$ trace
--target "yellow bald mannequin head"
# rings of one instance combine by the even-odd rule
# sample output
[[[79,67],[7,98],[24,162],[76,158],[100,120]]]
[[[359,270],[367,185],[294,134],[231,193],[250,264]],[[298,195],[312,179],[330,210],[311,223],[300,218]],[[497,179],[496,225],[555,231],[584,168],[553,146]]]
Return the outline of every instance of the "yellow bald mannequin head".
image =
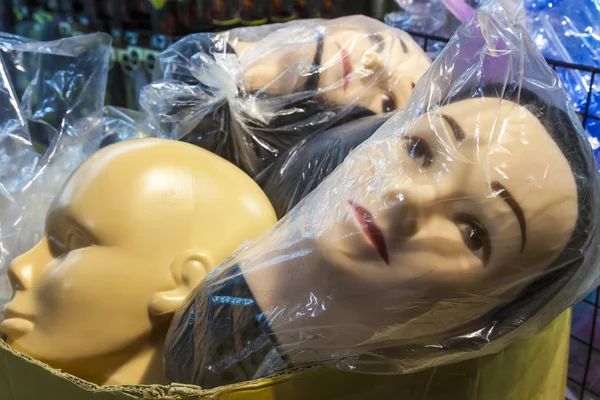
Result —
[[[191,290],[215,267],[244,241],[258,237],[276,223],[276,216],[269,201],[255,182],[232,164],[207,151],[186,143],[159,139],[143,139],[118,143],[99,151],[80,166],[67,181],[49,209],[44,237],[35,247],[15,260],[8,271],[16,294],[5,310],[5,320],[0,327],[10,345],[28,355],[98,384],[160,383],[163,374],[161,348],[171,317]]]

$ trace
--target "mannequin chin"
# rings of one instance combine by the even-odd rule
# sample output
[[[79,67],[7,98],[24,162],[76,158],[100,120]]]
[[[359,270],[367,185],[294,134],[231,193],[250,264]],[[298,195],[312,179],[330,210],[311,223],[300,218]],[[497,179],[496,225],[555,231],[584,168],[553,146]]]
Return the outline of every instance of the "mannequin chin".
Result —
[[[256,378],[282,368],[313,365],[382,349],[376,344],[385,341],[394,345],[410,345],[425,337],[440,340],[451,330],[483,317],[512,299],[552,266],[566,249],[581,221],[579,189],[570,154],[549,130],[574,130],[568,117],[553,127],[529,111],[530,105],[490,97],[460,100],[435,108],[394,132],[389,124],[382,128],[388,135],[377,134],[352,152],[335,172],[271,232],[230,263],[222,265],[197,288],[186,307],[175,318],[167,338],[165,351],[168,380],[211,387]],[[215,303],[223,289],[243,294],[243,300],[231,305],[223,315],[252,315],[242,324],[231,327],[234,337],[219,336],[221,306]],[[247,356],[242,350],[227,355],[237,361],[222,365],[223,354],[210,352],[216,345],[231,346],[241,337],[248,343],[261,343],[260,351]],[[185,347],[193,341],[194,349]]]
[[[186,143],[157,139],[140,139],[111,145],[93,155],[72,174],[56,197],[48,212],[44,236],[36,246],[13,261],[9,269],[9,276],[15,295],[4,311],[5,320],[0,325],[0,330],[13,348],[54,367],[97,384],[151,384],[164,382],[162,351],[165,336],[172,316],[195,286],[217,265],[244,241],[258,237],[276,222],[275,212],[261,189],[239,169],[209,152]]]

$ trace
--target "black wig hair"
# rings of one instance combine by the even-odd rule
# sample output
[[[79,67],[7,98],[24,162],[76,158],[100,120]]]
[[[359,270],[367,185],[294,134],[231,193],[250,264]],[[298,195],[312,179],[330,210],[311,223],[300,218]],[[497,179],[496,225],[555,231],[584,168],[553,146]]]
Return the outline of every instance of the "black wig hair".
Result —
[[[241,120],[231,110],[226,101],[203,118],[189,133],[184,136],[180,140],[202,147],[232,162],[254,178],[280,156],[302,139],[330,128],[343,125],[352,121],[375,113],[356,105],[348,110],[346,106],[339,106],[328,104],[320,97],[311,97],[285,106],[266,124],[249,116],[241,115]]]
[[[259,175],[256,180],[272,203],[278,217],[281,218],[310,193],[343,162],[347,155],[355,148],[374,134],[395,112],[391,112],[386,114],[376,115],[360,118],[342,125],[338,125],[319,134],[306,137],[292,147]]]

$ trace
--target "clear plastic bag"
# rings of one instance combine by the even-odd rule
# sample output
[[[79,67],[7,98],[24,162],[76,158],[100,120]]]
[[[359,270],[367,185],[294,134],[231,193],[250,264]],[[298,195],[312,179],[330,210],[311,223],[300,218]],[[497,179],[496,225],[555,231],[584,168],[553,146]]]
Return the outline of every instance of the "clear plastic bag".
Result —
[[[571,0],[525,0],[525,7],[527,15],[526,26],[532,39],[545,56],[554,60],[594,67],[600,66],[600,0],[586,0],[575,5]],[[584,112],[588,103],[588,93],[591,82],[591,74],[571,68],[559,68],[557,71],[568,94],[577,111]],[[588,111],[592,114],[600,117],[599,98],[597,94],[598,80],[593,87]]]
[[[194,383],[206,388],[257,378],[282,370],[317,365],[370,373],[406,373],[499,351],[515,339],[536,333],[599,283],[598,227],[600,182],[591,147],[557,77],[523,29],[494,1],[489,1],[462,26],[417,85],[408,105],[348,155],[340,166],[263,237],[244,246],[206,277],[174,318],[165,345],[166,376],[171,382]]]
[[[392,112],[384,114],[365,117],[329,129],[319,134],[306,137],[276,159],[274,163],[259,174],[256,180],[270,200],[279,218],[284,216],[305,197],[310,193],[331,173],[339,166],[350,152],[367,139],[392,116]]]
[[[464,22],[471,18],[475,12],[476,7],[485,2],[485,0],[441,0],[448,9],[460,22]],[[525,21],[524,4],[524,0],[499,0],[499,3],[504,7],[507,12],[513,16],[519,23],[523,24]]]
[[[101,125],[111,40],[109,36],[104,34],[89,35],[49,42],[39,42],[7,34],[0,34],[0,147],[0,258],[0,306],[6,303],[12,295],[5,273],[8,264],[14,257],[34,244],[43,230],[46,211],[55,194],[71,171],[86,157],[98,148],[102,133]]]
[[[566,0],[502,0],[502,5],[527,28],[529,34],[544,56],[553,60],[588,66],[599,67],[600,53],[600,44],[599,40],[600,26],[598,22],[600,18],[600,2],[596,0],[588,0],[578,3],[578,7],[573,7],[573,2]],[[567,92],[577,111],[584,112],[588,103],[588,92],[591,82],[591,74],[572,68],[558,68],[558,73]],[[459,20],[464,21],[473,14],[474,10],[465,0],[442,0]],[[593,94],[588,109],[591,114],[600,116],[598,106],[597,90],[592,90]]]
[[[362,15],[331,20],[306,20],[256,27],[241,28],[219,33],[204,33],[187,36],[159,55],[155,70],[155,81],[143,89],[140,95],[143,124],[149,132],[158,131],[169,137],[199,145],[234,163],[254,178],[285,151],[304,138],[361,117],[387,112],[405,105],[416,82],[431,64],[429,58],[407,33],[392,28]]]
[[[138,123],[139,113],[136,111],[124,108],[112,106],[106,106],[103,110],[102,133],[99,148],[102,148],[114,143],[132,139],[146,137],[139,128]]]

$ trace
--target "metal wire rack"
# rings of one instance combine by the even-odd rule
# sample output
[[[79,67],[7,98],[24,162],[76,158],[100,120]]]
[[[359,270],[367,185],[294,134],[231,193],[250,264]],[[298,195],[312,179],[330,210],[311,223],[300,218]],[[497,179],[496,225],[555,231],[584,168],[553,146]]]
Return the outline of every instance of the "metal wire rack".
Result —
[[[584,87],[567,87],[567,92],[576,93],[576,99],[573,99],[575,108],[579,115],[583,127],[586,128],[591,135],[600,138],[600,82],[596,82],[596,77],[600,72],[600,68],[577,64],[574,64],[556,60],[546,59],[548,63],[562,78],[566,73],[576,71],[582,74],[586,82]],[[445,37],[411,31],[408,31],[428,54],[434,59],[450,39]],[[566,82],[562,83],[566,86],[573,86]]]
[[[595,289],[584,300],[573,307],[573,316],[569,360],[567,400],[600,400],[600,315],[599,290]],[[596,77],[600,72],[600,68],[567,63],[555,60],[547,59],[548,63],[558,74],[571,97],[582,124],[591,136],[600,139],[600,82],[596,83]],[[409,32],[428,54],[434,59],[450,39],[439,36],[414,32]],[[578,87],[564,79],[574,72],[578,72],[586,83]]]

